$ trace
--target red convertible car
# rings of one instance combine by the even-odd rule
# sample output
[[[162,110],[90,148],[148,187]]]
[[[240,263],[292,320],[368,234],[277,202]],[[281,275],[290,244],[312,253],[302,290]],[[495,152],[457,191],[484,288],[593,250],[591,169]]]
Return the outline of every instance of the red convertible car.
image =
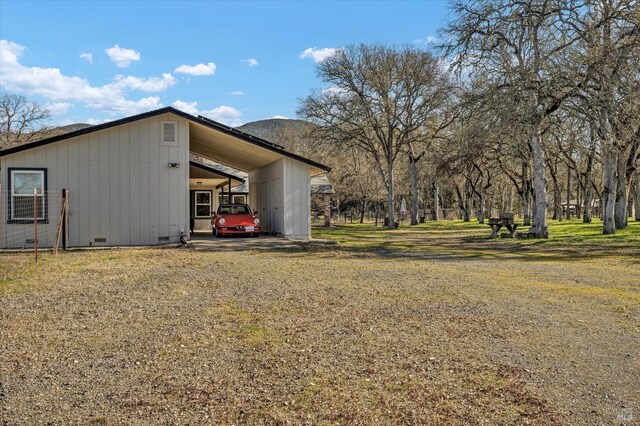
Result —
[[[247,235],[255,237],[260,237],[260,220],[253,214],[248,205],[244,204],[221,204],[216,213],[212,218],[213,235],[217,237],[228,235]]]

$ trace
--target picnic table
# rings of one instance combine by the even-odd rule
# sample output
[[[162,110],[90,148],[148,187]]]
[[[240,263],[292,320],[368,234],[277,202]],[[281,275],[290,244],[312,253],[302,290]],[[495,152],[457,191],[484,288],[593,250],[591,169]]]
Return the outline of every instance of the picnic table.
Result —
[[[513,213],[503,213],[500,218],[489,218],[488,225],[492,228],[491,238],[495,238],[498,236],[498,232],[504,227],[509,231],[509,237],[514,239],[519,224],[514,223],[513,217]]]

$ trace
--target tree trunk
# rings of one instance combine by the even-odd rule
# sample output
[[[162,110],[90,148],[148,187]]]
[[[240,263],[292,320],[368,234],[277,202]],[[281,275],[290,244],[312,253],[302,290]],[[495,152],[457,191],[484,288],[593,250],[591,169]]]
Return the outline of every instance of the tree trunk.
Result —
[[[547,224],[546,220],[547,208],[546,192],[545,169],[545,156],[542,144],[542,136],[539,127],[539,123],[535,123],[531,137],[531,143],[533,162],[533,181],[535,204],[534,219],[533,228],[536,238],[542,238],[547,236]]]
[[[565,216],[568,221],[571,217],[570,203],[571,199],[570,197],[571,195],[571,170],[569,166],[567,166],[567,184],[566,205],[566,209]]]
[[[331,195],[329,194],[325,194],[324,197],[324,227],[330,227],[331,225]]]
[[[455,184],[456,188],[458,205],[460,212],[460,214],[464,222],[469,222],[470,220],[468,204],[468,200],[465,200],[464,196],[458,185],[459,184]]]
[[[529,190],[525,191],[521,194],[521,206],[523,214],[523,225],[526,226],[531,226],[531,220],[529,212],[530,211],[529,202],[529,195],[528,191]]]
[[[581,219],[581,207],[580,209],[581,203],[581,196],[582,198],[580,182],[578,180],[578,184],[576,190],[577,191],[576,198],[576,205],[575,203],[576,209],[576,219]]]
[[[414,158],[410,153],[409,158],[409,164],[411,187],[411,207],[410,216],[411,225],[418,225],[418,202],[417,167],[416,167],[418,159]]]
[[[482,191],[479,197],[478,202],[478,211],[477,218],[478,216],[478,221],[480,224],[484,224],[485,218],[485,211],[484,207],[485,201],[484,192]]]
[[[623,229],[627,227],[628,217],[628,188],[626,176],[626,157],[619,152],[617,162],[617,184],[615,193],[615,197],[614,220],[616,229]]]
[[[380,210],[380,206],[379,202],[376,202],[375,205],[375,211],[374,215],[375,219],[375,225],[377,228],[378,224]]]
[[[434,211],[433,220],[438,222],[439,218],[439,191],[438,184],[436,180],[435,179],[432,183],[433,201],[433,205]]]
[[[618,154],[615,148],[611,147],[605,147],[602,158],[603,165],[604,185],[602,197],[603,201],[602,207],[603,229],[603,234],[614,234],[616,230],[615,221],[615,201],[617,189],[617,160]]]
[[[362,206],[360,216],[360,224],[363,224],[364,222],[364,218],[366,210],[367,204],[366,197],[363,197],[363,198],[361,201]]]
[[[592,174],[591,161],[589,160],[586,171],[585,176],[586,183],[583,204],[583,223],[592,223],[592,214],[591,210],[592,198]]]
[[[591,122],[590,131],[590,146],[587,158],[587,164],[585,172],[585,185],[583,209],[583,223],[592,223],[592,211],[593,189],[593,163],[596,147],[596,141],[594,125]]]
[[[560,187],[557,176],[557,162],[552,169],[550,166],[550,174],[552,178],[553,184],[553,204],[554,206],[552,219],[557,220],[561,220],[562,215],[561,208],[561,192]]]
[[[395,225],[394,192],[394,171],[393,162],[390,160],[388,160],[387,165],[387,224],[387,229],[395,229]]]
[[[640,172],[637,172],[634,179],[635,193],[634,199],[635,203],[634,202],[635,210],[635,219],[636,221],[640,221]]]

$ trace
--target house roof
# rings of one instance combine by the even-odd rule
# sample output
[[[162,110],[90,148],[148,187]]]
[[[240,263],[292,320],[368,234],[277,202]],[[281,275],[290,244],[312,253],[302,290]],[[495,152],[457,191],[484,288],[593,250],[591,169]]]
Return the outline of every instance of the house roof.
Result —
[[[207,128],[215,130],[240,140],[307,164],[315,168],[329,172],[331,168],[325,165],[287,151],[282,147],[276,144],[206,118],[202,117],[196,117],[170,106],[163,108],[116,120],[110,122],[89,127],[68,133],[5,149],[0,151],[0,157],[24,151],[57,142],[125,124],[157,116],[162,114],[171,113],[183,118],[191,122]]]

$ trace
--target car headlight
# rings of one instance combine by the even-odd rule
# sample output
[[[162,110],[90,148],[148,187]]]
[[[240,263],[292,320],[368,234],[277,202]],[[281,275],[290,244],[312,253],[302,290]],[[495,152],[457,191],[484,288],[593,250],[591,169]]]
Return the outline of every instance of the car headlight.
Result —
[[[218,222],[220,225],[224,225],[226,222],[227,221],[223,218],[220,218],[218,221]]]
[[[256,225],[260,223],[260,220],[258,218],[254,218],[254,224],[256,224]]]

